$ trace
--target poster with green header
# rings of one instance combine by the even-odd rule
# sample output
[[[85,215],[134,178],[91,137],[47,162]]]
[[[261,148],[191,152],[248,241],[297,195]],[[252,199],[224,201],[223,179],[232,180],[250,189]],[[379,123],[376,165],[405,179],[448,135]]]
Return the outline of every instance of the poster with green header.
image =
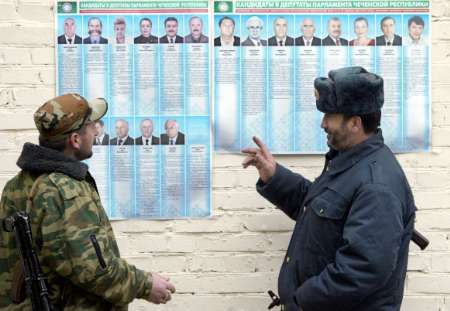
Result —
[[[348,66],[361,66],[382,76],[384,80],[385,97],[381,125],[385,141],[394,152],[407,152],[428,151],[430,147],[431,106],[430,91],[430,22],[429,1],[310,1],[248,1],[216,1],[214,7],[214,145],[217,152],[238,152],[243,148],[253,145],[252,136],[259,136],[274,154],[300,154],[323,153],[327,150],[326,135],[320,127],[323,114],[317,111],[313,82],[315,78],[328,75],[330,70]]]
[[[382,76],[384,80],[385,97],[381,126],[386,143],[396,152],[428,151],[430,147],[431,108],[430,87],[430,1],[314,1],[310,0],[260,1],[191,1],[61,1],[57,3],[56,26],[57,94],[76,92],[88,98],[103,97],[110,103],[109,114],[99,123],[94,156],[89,163],[98,181],[102,200],[112,218],[142,217],[157,218],[202,217],[211,215],[211,152],[234,153],[253,144],[252,137],[259,136],[275,154],[309,154],[324,153],[327,149],[326,134],[319,128],[323,115],[316,110],[313,80],[320,76],[326,76],[330,70],[348,66],[361,66]]]
[[[207,1],[180,1],[92,1],[58,2],[56,20],[57,94],[78,93],[89,99],[101,97],[109,102],[108,114],[95,124],[97,132],[93,148],[93,156],[87,162],[96,181],[102,203],[111,219],[135,218],[166,219],[178,218],[207,217],[211,215],[211,178],[210,63],[209,27],[210,5]]]

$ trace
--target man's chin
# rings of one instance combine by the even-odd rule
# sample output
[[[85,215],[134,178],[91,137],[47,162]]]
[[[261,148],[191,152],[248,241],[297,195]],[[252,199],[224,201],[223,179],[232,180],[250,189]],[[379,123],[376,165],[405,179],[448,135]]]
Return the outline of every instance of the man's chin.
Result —
[[[326,142],[328,147],[331,148],[336,149],[336,146],[333,145],[333,142],[331,137],[329,136],[331,135],[327,135],[327,142]]]
[[[75,154],[76,159],[79,161],[87,160],[88,159],[92,157],[93,156],[93,152],[92,150],[89,152],[83,153],[79,153]]]

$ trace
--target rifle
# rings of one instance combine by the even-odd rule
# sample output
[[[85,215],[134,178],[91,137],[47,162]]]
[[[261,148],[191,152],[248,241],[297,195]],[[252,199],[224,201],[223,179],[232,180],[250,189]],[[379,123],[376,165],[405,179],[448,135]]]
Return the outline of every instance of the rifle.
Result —
[[[268,293],[270,297],[272,300],[271,304],[268,307],[268,308],[270,311],[273,307],[278,306],[281,304],[280,298],[271,290],[268,290]]]
[[[2,221],[3,229],[7,232],[14,232],[15,238],[23,266],[24,275],[26,288],[28,296],[31,298],[32,308],[33,311],[50,311],[54,310],[50,303],[45,277],[43,275],[41,267],[32,242],[32,233],[28,214],[20,211]]]
[[[419,232],[415,229],[414,228],[411,239],[421,250],[424,250],[429,244],[429,240]]]

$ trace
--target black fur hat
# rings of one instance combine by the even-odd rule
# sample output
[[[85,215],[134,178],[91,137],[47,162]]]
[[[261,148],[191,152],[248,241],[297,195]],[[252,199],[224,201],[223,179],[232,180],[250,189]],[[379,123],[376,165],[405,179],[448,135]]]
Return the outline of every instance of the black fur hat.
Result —
[[[383,79],[379,76],[375,74],[367,72],[363,67],[347,67],[336,70],[331,70],[328,75],[328,78],[322,77],[315,79],[314,83],[316,99],[316,105],[318,110],[325,113],[342,113],[346,115],[361,115],[370,113],[381,110],[384,102]]]

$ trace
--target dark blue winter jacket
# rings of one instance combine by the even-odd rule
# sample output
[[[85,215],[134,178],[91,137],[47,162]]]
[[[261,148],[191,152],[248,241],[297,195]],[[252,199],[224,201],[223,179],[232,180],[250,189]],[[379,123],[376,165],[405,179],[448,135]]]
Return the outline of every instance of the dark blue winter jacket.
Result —
[[[388,147],[384,145],[381,129],[362,143],[342,152],[331,151],[327,154],[328,164],[325,170],[313,183],[277,164],[276,173],[266,184],[259,180],[257,184],[257,191],[297,222],[279,275],[278,288],[283,309],[289,311],[335,311],[399,311],[402,300],[407,264],[409,243],[412,235],[415,212],[414,200],[404,172]]]

